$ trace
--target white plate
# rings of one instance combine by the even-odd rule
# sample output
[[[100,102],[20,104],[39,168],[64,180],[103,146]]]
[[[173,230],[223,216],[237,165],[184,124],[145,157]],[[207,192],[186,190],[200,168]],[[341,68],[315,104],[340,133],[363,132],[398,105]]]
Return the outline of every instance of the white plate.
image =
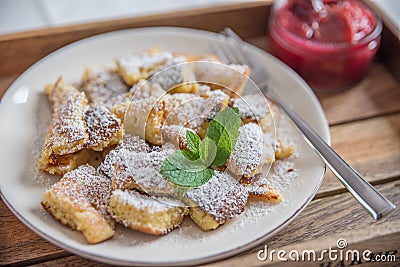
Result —
[[[265,241],[296,217],[314,196],[322,181],[325,167],[316,154],[299,137],[297,147],[299,154],[295,164],[300,176],[295,181],[284,188],[285,201],[252,221],[246,226],[245,214],[212,232],[204,233],[188,222],[178,229],[163,237],[150,236],[126,229],[118,230],[116,236],[110,240],[96,245],[88,245],[81,234],[64,227],[43,211],[40,204],[46,185],[34,178],[32,151],[38,151],[40,144],[36,142],[38,134],[38,123],[48,120],[50,114],[48,101],[42,92],[44,84],[55,81],[61,73],[66,81],[78,81],[86,67],[112,66],[114,57],[155,46],[166,50],[191,53],[212,52],[210,42],[219,41],[215,33],[181,28],[141,28],[98,35],[69,45],[49,55],[32,66],[13,83],[3,97],[0,105],[1,149],[0,155],[1,183],[1,192],[3,200],[19,219],[40,236],[62,248],[88,258],[112,264],[129,265],[179,265],[198,264],[221,259],[239,253]],[[317,98],[303,80],[285,65],[260,49],[249,45],[249,51],[263,62],[274,78],[275,89],[322,137],[325,141],[329,142],[329,128]]]

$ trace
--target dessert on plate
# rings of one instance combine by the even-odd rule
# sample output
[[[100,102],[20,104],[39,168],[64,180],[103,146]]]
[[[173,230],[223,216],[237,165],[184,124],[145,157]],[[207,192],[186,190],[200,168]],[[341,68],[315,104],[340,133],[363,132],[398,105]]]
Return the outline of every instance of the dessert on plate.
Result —
[[[204,231],[214,230],[243,213],[249,201],[262,201],[266,204],[282,202],[282,196],[269,183],[268,171],[276,160],[283,160],[293,155],[294,147],[275,137],[273,115],[266,99],[257,95],[243,95],[250,69],[243,65],[225,65],[213,54],[186,54],[151,49],[116,58],[114,67],[97,70],[86,69],[79,85],[68,84],[60,77],[56,82],[45,87],[45,92],[51,105],[51,119],[38,162],[38,168],[42,171],[60,176],[59,181],[45,191],[42,205],[47,212],[67,227],[82,232],[88,243],[95,244],[113,237],[116,224],[152,235],[164,235],[179,227],[186,217]],[[204,180],[198,185],[184,185],[173,179],[180,179],[186,183],[201,176]],[[230,128],[230,116],[236,116],[239,124]],[[101,158],[101,162],[98,166],[90,163],[93,157]]]

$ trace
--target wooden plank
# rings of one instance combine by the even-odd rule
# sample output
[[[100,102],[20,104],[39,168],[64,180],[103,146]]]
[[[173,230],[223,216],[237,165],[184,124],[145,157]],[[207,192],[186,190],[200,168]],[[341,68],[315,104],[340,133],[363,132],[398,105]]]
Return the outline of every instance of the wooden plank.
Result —
[[[399,234],[390,234],[369,239],[363,242],[355,242],[350,245],[352,250],[358,249],[360,252],[367,249],[376,252],[376,254],[385,255],[396,255],[396,262],[400,261],[396,248],[400,246],[399,240],[400,236]],[[110,265],[94,261],[75,255],[41,263],[36,265],[30,265],[33,266],[47,266],[51,267],[56,266],[82,266],[99,267],[112,266]],[[343,235],[337,235],[337,237],[324,237],[309,243],[304,244],[300,243],[280,248],[278,249],[283,249],[287,251],[294,250],[301,251],[308,250],[312,248],[319,253],[323,248],[320,247],[321,241],[328,242],[334,247],[335,243],[338,239],[343,238]],[[202,266],[226,266],[235,267],[252,266],[250,262],[254,260],[253,258],[257,256],[253,253],[246,257],[235,259],[231,261],[224,261]],[[331,262],[327,260],[326,261],[317,263],[303,262],[296,263],[296,266],[317,266],[321,267],[346,266],[351,266],[355,264],[350,263],[341,265],[337,262]],[[383,263],[379,262],[374,264],[368,264],[368,266],[394,266],[392,262]],[[292,266],[293,263],[277,263],[273,264],[268,262],[268,266]],[[393,249],[381,249],[388,245],[388,243],[393,245]],[[364,235],[364,231],[363,230],[355,232],[355,234]]]
[[[340,238],[346,239],[349,249],[369,249],[376,253],[397,250],[397,263],[400,258],[400,253],[398,249],[400,246],[400,209],[397,209],[387,216],[379,221],[372,220],[368,214],[356,202],[349,193],[345,193],[329,197],[315,200],[287,227],[274,237],[264,244],[253,249],[251,251],[227,260],[208,265],[206,266],[270,266],[270,261],[259,261],[256,253],[266,245],[271,249],[283,249],[287,251],[294,249],[301,251],[306,249],[320,251],[329,247],[335,247],[336,241]],[[377,186],[378,190],[382,192],[398,206],[400,203],[400,194],[398,194],[400,185],[400,181],[389,183]],[[314,264],[307,262],[304,266],[349,266],[351,263],[340,265],[340,262],[334,262],[329,265],[328,261],[324,259],[324,265]],[[367,266],[383,266],[379,264],[375,265],[372,264]],[[395,265],[392,261],[391,266]],[[283,264],[277,264],[278,267]]]
[[[377,184],[400,177],[400,113],[382,116],[371,119],[358,121],[331,127],[332,147],[367,180],[373,184]],[[329,171],[324,179],[324,181],[319,190],[317,196],[320,197],[345,191],[345,189],[334,175]]]
[[[377,61],[373,65],[366,78],[359,83],[341,92],[328,93],[320,92],[316,92],[324,111],[330,125],[333,125],[346,122],[400,111],[400,81],[396,79],[394,75],[388,70],[382,62]],[[247,41],[264,50],[268,50],[268,44],[266,36],[248,39]]]
[[[74,255],[75,256],[70,256],[50,261],[48,261],[33,265],[30,266],[33,267],[44,267],[63,266],[76,266],[95,267],[99,267],[112,266],[110,265],[94,261],[78,256]]]
[[[388,216],[377,222],[373,221],[355,201],[349,193],[345,193],[313,201],[290,225],[283,229],[280,233],[263,244],[245,253],[229,259],[207,265],[205,266],[258,266],[271,265],[269,261],[264,262],[257,259],[257,252],[266,245],[271,249],[283,249],[287,251],[294,249],[300,251],[312,249],[316,251],[320,251],[329,247],[335,248],[336,242],[339,238],[344,238],[348,243],[348,249],[357,249],[361,251],[368,249],[376,253],[396,253],[398,263],[400,259],[400,253],[398,249],[400,245],[400,209],[397,209]],[[79,256],[71,256],[40,264],[40,266],[64,266],[67,262],[75,266],[109,266],[107,265],[88,260]],[[378,186],[378,189],[390,198],[395,204],[400,205],[400,195],[398,191],[400,187],[400,181],[397,181]],[[337,262],[330,263],[326,258],[322,265],[318,263],[307,262],[300,266],[346,266],[352,264],[342,265]],[[368,264],[368,266],[386,266],[379,263],[378,265]],[[281,264],[273,264],[273,266],[280,266]],[[291,266],[289,262],[286,266]],[[392,262],[390,266],[395,266]]]
[[[0,99],[11,84],[17,77],[18,76],[8,76],[4,77],[0,77]]]
[[[272,0],[264,0],[262,1],[257,1],[191,10],[154,15],[137,17],[62,27],[12,34],[0,35],[0,71],[0,76],[7,76],[19,74],[29,66],[44,56],[57,49],[65,45],[83,38],[94,35],[111,31],[141,27],[158,26],[173,26],[186,27],[206,30],[211,31],[219,31],[228,26],[247,38],[263,35],[266,29],[268,13]]]
[[[319,267],[344,267],[357,265],[382,267],[387,266],[395,266],[400,260],[400,256],[398,248],[400,245],[400,232],[393,233],[387,230],[394,228],[400,229],[400,225],[397,221],[393,223],[380,226],[372,226],[362,229],[352,230],[346,233],[329,236],[324,236],[308,242],[301,242],[281,247],[270,247],[267,243],[268,251],[274,250],[277,252],[281,250],[286,252],[285,258],[289,260],[287,262],[279,261],[276,252],[273,257],[273,261],[266,260],[262,261],[257,259],[257,254],[260,250],[265,252],[265,247],[259,247],[256,252],[251,253],[245,256],[201,266],[212,266],[216,267],[221,266],[239,267],[244,266],[294,266],[306,267],[310,266]],[[293,250],[298,251],[301,255],[306,251],[315,251],[316,260],[308,260],[306,255],[304,259],[298,261],[290,260],[288,254]],[[366,250],[372,251],[372,255],[386,256],[391,255],[391,260],[386,262],[373,262],[362,258],[363,252]],[[349,251],[357,251],[361,257],[357,260],[346,260],[346,255]],[[344,249],[338,249],[337,244],[338,240],[344,240],[352,242]],[[336,250],[337,254],[332,254],[338,260],[330,259],[327,252],[330,248]],[[343,260],[339,261],[340,251],[343,251]],[[318,260],[323,250],[325,251],[324,258]],[[374,237],[371,232],[379,233],[379,236]],[[363,237],[361,240],[359,236]]]
[[[375,63],[372,67],[367,77],[357,85],[344,91],[332,94],[320,93],[316,93],[326,114],[330,125],[381,115],[400,111],[400,84],[382,63]]]
[[[376,161],[371,161],[365,162],[361,164],[350,164],[355,169],[369,182],[373,185],[377,185],[385,183],[399,179],[400,175],[400,168],[399,164],[400,160],[400,155],[396,155],[392,158],[380,159]],[[336,176],[328,169],[325,175],[324,180],[322,184],[315,197],[316,198],[320,198],[341,193],[348,191],[340,182]]]
[[[64,255],[70,255],[70,254],[46,241],[30,230],[14,216],[10,210],[5,205],[2,200],[0,203],[0,265],[11,264],[25,262],[29,262],[33,259],[37,260],[40,259],[47,259],[57,257]]]

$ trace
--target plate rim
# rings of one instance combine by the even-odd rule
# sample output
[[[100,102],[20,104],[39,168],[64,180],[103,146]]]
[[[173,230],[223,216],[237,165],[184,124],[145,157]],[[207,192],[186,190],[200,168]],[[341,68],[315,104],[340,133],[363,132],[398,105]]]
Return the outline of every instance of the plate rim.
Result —
[[[204,264],[226,259],[252,248],[264,242],[290,223],[300,214],[315,196],[323,181],[326,170],[326,165],[324,165],[321,175],[318,179],[318,182],[312,192],[301,206],[288,218],[268,233],[250,242],[237,247],[211,256],[179,261],[153,262],[146,261],[146,262],[135,261],[105,257],[76,249],[57,240],[34,226],[29,222],[16,210],[12,206],[7,200],[0,187],[0,197],[9,209],[24,225],[44,239],[57,246],[65,250],[88,259],[94,260],[110,264],[117,264],[127,266],[162,266],[169,265],[180,266]],[[136,32],[157,31],[157,30],[187,33],[198,33],[205,37],[217,37],[218,33],[203,30],[181,27],[175,27],[161,26],[153,27],[144,27],[120,30],[103,33],[84,38],[68,44],[54,51],[43,57],[31,65],[10,84],[1,98],[0,103],[0,113],[3,109],[3,100],[8,98],[11,93],[9,89],[19,82],[27,74],[38,65],[59,54],[74,47],[99,39],[115,36],[122,34],[127,34]],[[312,101],[322,117],[324,134],[327,135],[323,138],[329,145],[331,140],[328,122],[318,99],[315,94],[309,86],[298,74],[277,58],[265,51],[247,42],[246,45],[259,54],[266,55],[283,67],[300,82],[311,98]]]

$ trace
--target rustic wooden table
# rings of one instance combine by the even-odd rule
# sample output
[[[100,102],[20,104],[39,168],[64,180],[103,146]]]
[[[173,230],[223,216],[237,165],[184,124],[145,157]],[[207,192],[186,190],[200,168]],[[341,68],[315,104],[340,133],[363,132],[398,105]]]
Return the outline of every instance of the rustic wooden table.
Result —
[[[392,32],[385,28],[379,55],[367,78],[355,86],[343,92],[332,94],[317,94],[329,123],[333,148],[379,190],[399,207],[400,201],[400,48],[399,41]],[[347,266],[353,264],[361,264],[369,266],[393,266],[400,265],[400,212],[399,208],[381,220],[375,222],[351,196],[329,170],[316,196],[303,212],[290,224],[266,243],[270,249],[283,249],[287,251],[294,249],[299,251],[310,249],[317,251],[336,246],[337,239],[344,238],[348,243],[348,248],[360,250],[368,249],[379,255],[395,255],[396,262],[331,262],[327,260],[315,263],[307,262],[299,265],[310,266]],[[113,30],[147,26],[179,26],[218,31],[226,26],[230,26],[248,41],[262,48],[267,49],[265,34],[271,1],[259,1],[222,7],[126,19],[0,36],[0,94],[1,96],[13,80],[30,65],[46,54],[70,42],[92,35]],[[83,266],[104,266],[104,264],[91,261],[62,250],[41,238],[21,223],[1,201],[0,206],[0,265]],[[257,259],[257,252],[265,246],[263,245],[235,257],[210,264],[216,266],[243,266],[282,265],[282,262],[262,262]]]

